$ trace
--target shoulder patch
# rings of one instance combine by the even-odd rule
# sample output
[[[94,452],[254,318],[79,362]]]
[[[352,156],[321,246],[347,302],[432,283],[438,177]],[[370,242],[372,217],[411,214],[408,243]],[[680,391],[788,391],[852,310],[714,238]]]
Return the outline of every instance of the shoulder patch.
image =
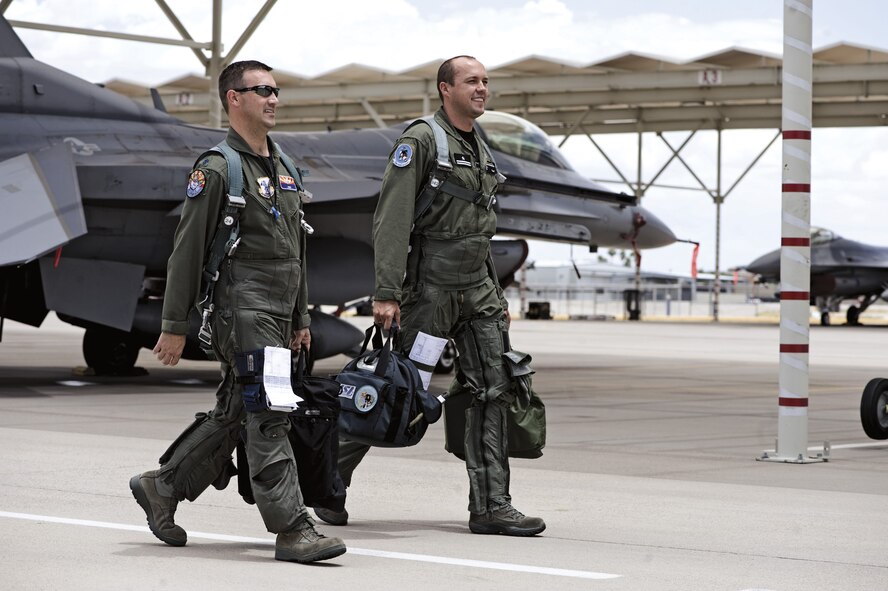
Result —
[[[190,174],[188,183],[186,189],[186,196],[189,198],[194,198],[200,195],[203,191],[206,185],[206,175],[201,169],[196,169]]]
[[[413,154],[413,148],[409,144],[401,143],[395,149],[392,158],[392,163],[397,167],[405,167],[409,165],[412,160]]]

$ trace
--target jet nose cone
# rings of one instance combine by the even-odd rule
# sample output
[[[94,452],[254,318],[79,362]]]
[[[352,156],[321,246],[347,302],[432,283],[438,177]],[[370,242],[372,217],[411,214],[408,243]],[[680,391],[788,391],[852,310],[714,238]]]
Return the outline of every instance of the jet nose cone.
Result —
[[[646,249],[670,245],[676,241],[676,237],[670,228],[652,212],[644,208],[639,207],[637,210],[642,215],[646,222],[639,230],[637,243],[639,248]]]
[[[750,263],[746,268],[749,272],[760,275],[766,278],[775,278],[779,276],[780,266],[780,250],[778,249],[761,256]]]

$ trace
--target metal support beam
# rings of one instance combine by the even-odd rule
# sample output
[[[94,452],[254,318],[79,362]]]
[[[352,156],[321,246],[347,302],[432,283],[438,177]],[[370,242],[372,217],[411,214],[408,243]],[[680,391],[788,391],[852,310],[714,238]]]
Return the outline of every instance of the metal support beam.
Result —
[[[209,79],[209,123],[211,127],[221,128],[221,115],[222,109],[221,100],[218,93],[218,81],[222,68],[222,59],[221,55],[222,49],[221,36],[222,14],[222,0],[213,0],[211,54],[207,71]]]
[[[780,136],[781,132],[779,129],[775,135],[767,145],[753,160],[725,193],[722,198],[726,198],[746,175],[755,165]]]
[[[628,187],[635,193],[636,189],[633,185],[620,170],[614,162],[609,157],[606,153],[591,136],[589,133],[585,133],[586,136],[593,145],[601,154]]]
[[[657,135],[667,146],[671,150],[674,155],[684,166],[692,176],[709,195],[714,199],[716,199],[716,193],[709,189],[705,184],[687,163],[678,153],[661,133],[658,132]]]
[[[359,100],[370,117],[372,118],[379,128],[383,128],[388,127],[384,121],[373,107],[365,97]]]
[[[567,140],[574,132],[577,128],[581,128],[583,122],[587,115],[592,111],[592,107],[590,106],[582,114],[575,123],[574,122],[566,132],[562,140],[557,147],[562,147]]]
[[[221,65],[223,68],[230,64],[240,51],[264,19],[277,0],[267,0],[264,4],[226,55]]]
[[[714,322],[719,322],[719,307],[721,284],[720,266],[721,220],[721,207],[724,199],[721,193],[722,180],[722,131],[719,127],[717,131],[717,156],[716,171],[717,175],[715,195],[713,197],[716,207],[715,240],[715,273],[713,305],[712,313]]]
[[[184,40],[194,41],[193,37],[188,32],[184,26],[169,6],[164,0],[156,0],[156,2],[161,9],[180,34]],[[193,52],[200,62],[205,69],[209,66],[209,60],[201,50],[197,48],[192,48]]]
[[[649,182],[644,185],[643,190],[646,191],[649,187],[653,185],[656,180],[668,167],[674,160],[677,154],[673,154],[653,177]],[[676,152],[680,153],[689,142],[696,134],[699,128],[691,132],[681,145],[678,148]]]
[[[1,1],[0,2],[0,14],[3,14],[9,6],[11,4],[12,0],[3,0]]]
[[[211,43],[202,43],[194,41],[170,39],[157,37],[127,34],[81,28],[36,23],[14,20],[8,20],[9,24],[14,27],[66,33],[109,38],[166,45],[182,46],[186,47],[202,49],[210,48]]]

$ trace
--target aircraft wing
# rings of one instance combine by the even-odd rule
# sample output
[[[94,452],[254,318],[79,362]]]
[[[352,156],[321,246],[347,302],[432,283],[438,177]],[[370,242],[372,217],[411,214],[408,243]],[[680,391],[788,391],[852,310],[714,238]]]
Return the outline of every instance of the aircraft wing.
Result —
[[[87,229],[75,167],[70,151],[65,144],[59,144],[48,149],[20,155],[0,162],[0,230],[0,266],[23,264],[34,259],[86,233]]]

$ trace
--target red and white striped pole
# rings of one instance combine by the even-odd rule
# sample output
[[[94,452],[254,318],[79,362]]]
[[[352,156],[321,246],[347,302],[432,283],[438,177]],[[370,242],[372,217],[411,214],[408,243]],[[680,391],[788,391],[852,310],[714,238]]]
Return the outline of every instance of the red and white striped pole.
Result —
[[[778,435],[775,455],[765,453],[761,459],[784,462],[805,463],[823,458],[808,458],[809,333],[810,327],[810,199],[811,165],[812,95],[812,0],[784,0],[784,33],[782,107],[782,130],[783,142],[781,272],[779,397]]]

